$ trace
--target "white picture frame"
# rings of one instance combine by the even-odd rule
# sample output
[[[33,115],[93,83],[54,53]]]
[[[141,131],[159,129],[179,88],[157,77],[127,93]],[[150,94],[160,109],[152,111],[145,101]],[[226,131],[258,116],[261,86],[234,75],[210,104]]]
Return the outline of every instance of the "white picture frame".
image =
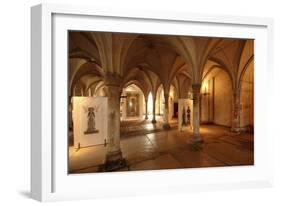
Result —
[[[187,13],[166,13],[147,11],[119,10],[112,8],[98,8],[50,4],[43,4],[32,7],[31,12],[31,46],[32,52],[31,77],[32,81],[31,88],[32,99],[31,130],[31,197],[37,200],[43,201],[79,199],[130,195],[203,191],[259,187],[271,187],[273,183],[273,135],[270,131],[270,125],[268,120],[267,111],[271,104],[268,98],[264,98],[264,93],[270,95],[273,85],[270,80],[273,76],[273,23],[272,19],[267,18],[193,14]],[[67,42],[65,38],[66,31],[71,29],[82,30],[109,31],[185,35],[230,37],[243,38],[255,38],[255,143],[254,147],[255,157],[255,166],[248,166],[209,168],[128,172],[72,175],[67,175],[67,146],[66,127],[67,111],[66,107],[67,81]],[[263,86],[261,82],[266,82],[267,86]],[[61,136],[66,138],[55,138]]]

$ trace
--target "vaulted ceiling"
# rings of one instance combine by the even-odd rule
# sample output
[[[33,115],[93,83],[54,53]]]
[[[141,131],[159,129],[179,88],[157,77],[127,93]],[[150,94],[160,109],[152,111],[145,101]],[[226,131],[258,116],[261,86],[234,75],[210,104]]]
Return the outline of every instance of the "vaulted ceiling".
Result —
[[[178,91],[179,96],[185,96],[191,84],[200,84],[205,75],[213,69],[222,69],[226,71],[230,78],[234,89],[239,83],[239,78],[249,63],[253,60],[254,48],[254,40],[202,37],[171,36],[140,34],[107,33],[103,32],[77,32],[73,31],[69,33],[69,76],[70,92],[72,95],[76,85],[80,85],[86,92],[97,90],[97,86],[101,87],[103,84],[103,77],[107,72],[117,74],[122,77],[122,87],[132,84],[138,85],[147,96],[151,91],[154,96],[158,87],[162,84],[164,92],[168,92],[172,83]]]

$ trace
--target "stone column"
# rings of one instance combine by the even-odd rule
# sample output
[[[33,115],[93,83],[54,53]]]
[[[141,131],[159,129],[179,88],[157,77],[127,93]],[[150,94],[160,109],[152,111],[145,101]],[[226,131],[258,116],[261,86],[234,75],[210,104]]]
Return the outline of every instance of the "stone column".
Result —
[[[91,97],[93,96],[91,90],[91,88],[89,88],[88,91],[88,96]]]
[[[201,84],[194,84],[192,85],[193,95],[193,141],[196,142],[201,142],[203,141],[201,137],[200,136],[200,92]]]
[[[169,118],[169,93],[164,93],[165,105],[163,119],[164,120],[163,125],[163,129],[170,129]]]
[[[153,116],[152,123],[156,123],[156,95],[153,95]]]
[[[120,76],[119,76],[115,74],[107,74],[105,78],[105,87],[106,93],[108,100],[108,106],[107,110],[108,116],[107,135],[107,148],[105,161],[104,168],[105,171],[109,171],[118,169],[126,165],[124,158],[122,157],[122,153],[120,147],[120,84],[121,80]]]
[[[182,98],[178,98],[178,131],[182,131],[182,127],[184,126],[183,123],[183,117],[184,101],[186,101]]]
[[[240,97],[239,92],[234,92],[233,97],[233,101],[232,118],[232,124],[231,131],[234,132],[240,132]]]
[[[145,98],[145,118],[147,121],[148,117],[148,98]]]

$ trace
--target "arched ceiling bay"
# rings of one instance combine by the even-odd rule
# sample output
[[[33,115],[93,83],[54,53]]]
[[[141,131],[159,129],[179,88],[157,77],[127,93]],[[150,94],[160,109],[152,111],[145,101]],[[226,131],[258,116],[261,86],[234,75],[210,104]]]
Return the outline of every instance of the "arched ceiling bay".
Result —
[[[103,76],[109,73],[117,74],[122,77],[122,84],[124,85],[131,81],[135,81],[142,85],[144,92],[154,94],[161,83],[165,91],[168,91],[171,84],[175,85],[179,95],[186,94],[190,85],[201,83],[202,79],[212,67],[218,67],[224,69],[229,75],[235,85],[239,75],[249,60],[253,55],[253,41],[240,39],[181,36],[138,34],[112,33],[104,32],[70,32],[69,37],[69,65],[70,83],[71,85],[78,81],[82,81],[87,88],[96,81],[93,76],[97,75],[102,81]]]

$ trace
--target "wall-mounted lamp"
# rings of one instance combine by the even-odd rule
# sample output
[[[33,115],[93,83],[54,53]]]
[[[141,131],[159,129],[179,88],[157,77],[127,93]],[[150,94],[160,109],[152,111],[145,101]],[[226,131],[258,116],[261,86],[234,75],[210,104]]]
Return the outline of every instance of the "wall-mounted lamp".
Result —
[[[204,92],[202,94],[205,96],[210,94],[207,92],[207,86],[204,87]]]
[[[209,86],[208,82],[204,81],[201,88],[201,94],[204,96],[209,95],[208,90],[208,86]]]

